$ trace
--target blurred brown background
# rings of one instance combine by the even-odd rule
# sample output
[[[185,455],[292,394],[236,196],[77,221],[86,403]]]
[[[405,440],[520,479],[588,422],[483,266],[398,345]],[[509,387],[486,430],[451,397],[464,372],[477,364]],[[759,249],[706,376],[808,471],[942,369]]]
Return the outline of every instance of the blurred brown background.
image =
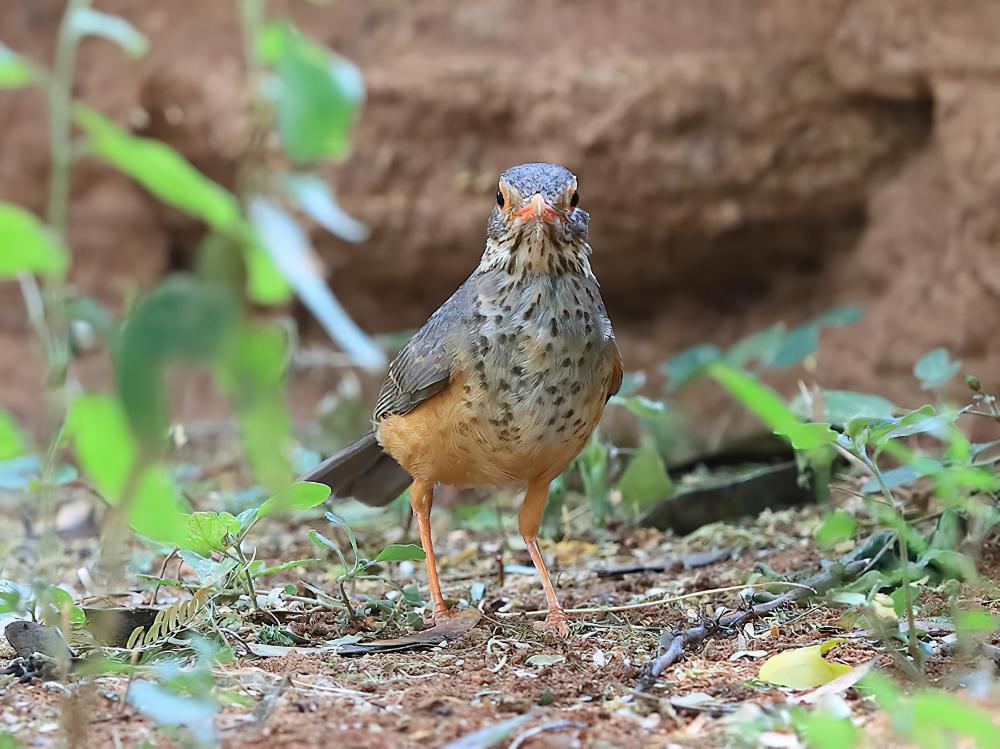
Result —
[[[823,334],[817,376],[823,385],[882,393],[904,406],[923,401],[909,370],[921,353],[947,345],[993,390],[1000,389],[1000,348],[992,346],[1000,304],[1000,3],[984,0],[738,0],[556,1],[342,0],[329,4],[271,1],[270,10],[290,13],[305,32],[358,63],[370,94],[356,132],[353,156],[330,176],[344,205],[373,229],[369,242],[352,247],[316,231],[334,290],[359,322],[372,333],[416,327],[478,262],[498,173],[509,165],[534,159],[562,162],[579,174],[583,207],[591,212],[595,265],[630,368],[652,367],[685,346],[708,341],[724,344],[781,319],[794,324],[838,304],[858,304],[866,311],[862,323]],[[137,133],[169,142],[212,177],[230,186],[242,152],[246,87],[239,29],[230,0],[98,0],[95,7],[125,16],[152,39],[151,54],[135,63],[104,41],[83,44],[76,93]],[[191,264],[201,230],[110,169],[85,161],[74,174],[71,228],[73,283],[116,309],[131,289]],[[0,198],[41,209],[48,165],[43,102],[38,94],[26,91],[0,95]],[[0,400],[23,421],[36,422],[41,410],[41,368],[14,285],[0,289]],[[0,41],[37,60],[50,61],[61,1],[5,0],[0,6]],[[298,374],[294,390],[297,415],[304,416],[333,378],[326,372]],[[206,414],[204,393],[194,390],[177,401],[182,418]],[[697,388],[686,401],[702,414],[714,411],[722,397]],[[107,381],[103,356],[81,362],[85,381]],[[303,314],[306,338],[322,340]]]

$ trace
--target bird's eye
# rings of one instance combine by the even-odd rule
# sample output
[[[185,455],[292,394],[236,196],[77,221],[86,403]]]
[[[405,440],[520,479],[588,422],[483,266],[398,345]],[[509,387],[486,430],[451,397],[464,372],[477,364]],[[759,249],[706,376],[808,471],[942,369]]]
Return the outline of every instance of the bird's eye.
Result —
[[[499,207],[503,208],[505,205],[505,198],[501,190],[498,189],[497,194],[497,203]]]
[[[570,202],[571,207],[576,207],[579,202],[579,194],[575,190],[572,196]]]

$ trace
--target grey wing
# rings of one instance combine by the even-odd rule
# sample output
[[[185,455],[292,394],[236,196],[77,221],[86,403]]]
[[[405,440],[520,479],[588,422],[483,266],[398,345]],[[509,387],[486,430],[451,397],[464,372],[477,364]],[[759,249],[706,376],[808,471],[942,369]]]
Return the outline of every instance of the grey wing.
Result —
[[[472,288],[471,277],[439,308],[400,351],[391,363],[385,380],[379,393],[372,419],[376,424],[389,415],[408,413],[423,401],[445,389],[450,377],[454,350],[450,343],[453,333],[462,325],[464,314],[468,311]]]

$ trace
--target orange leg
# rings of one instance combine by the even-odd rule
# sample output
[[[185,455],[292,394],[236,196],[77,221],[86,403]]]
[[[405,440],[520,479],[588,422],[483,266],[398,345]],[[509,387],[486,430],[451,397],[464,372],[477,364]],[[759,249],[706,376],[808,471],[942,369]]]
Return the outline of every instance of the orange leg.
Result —
[[[433,482],[419,481],[414,481],[410,489],[411,506],[417,520],[421,542],[425,555],[426,570],[432,601],[432,617],[435,621],[447,614],[447,608],[441,592],[437,572],[430,527],[430,516],[433,500]]]
[[[558,601],[543,557],[539,547],[537,537],[548,494],[549,480],[532,480],[528,485],[519,517],[519,528],[533,562],[540,575],[549,608],[546,623],[562,636],[569,636],[569,631],[566,615]]]

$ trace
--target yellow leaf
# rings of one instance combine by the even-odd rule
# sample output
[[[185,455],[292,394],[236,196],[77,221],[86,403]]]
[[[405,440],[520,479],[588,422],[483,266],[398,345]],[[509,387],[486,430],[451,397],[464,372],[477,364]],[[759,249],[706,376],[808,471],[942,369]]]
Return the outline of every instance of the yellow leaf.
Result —
[[[827,683],[853,669],[850,665],[828,661],[822,655],[845,640],[836,637],[818,645],[788,650],[771,657],[760,668],[759,679],[782,686],[798,689],[813,688]]]

